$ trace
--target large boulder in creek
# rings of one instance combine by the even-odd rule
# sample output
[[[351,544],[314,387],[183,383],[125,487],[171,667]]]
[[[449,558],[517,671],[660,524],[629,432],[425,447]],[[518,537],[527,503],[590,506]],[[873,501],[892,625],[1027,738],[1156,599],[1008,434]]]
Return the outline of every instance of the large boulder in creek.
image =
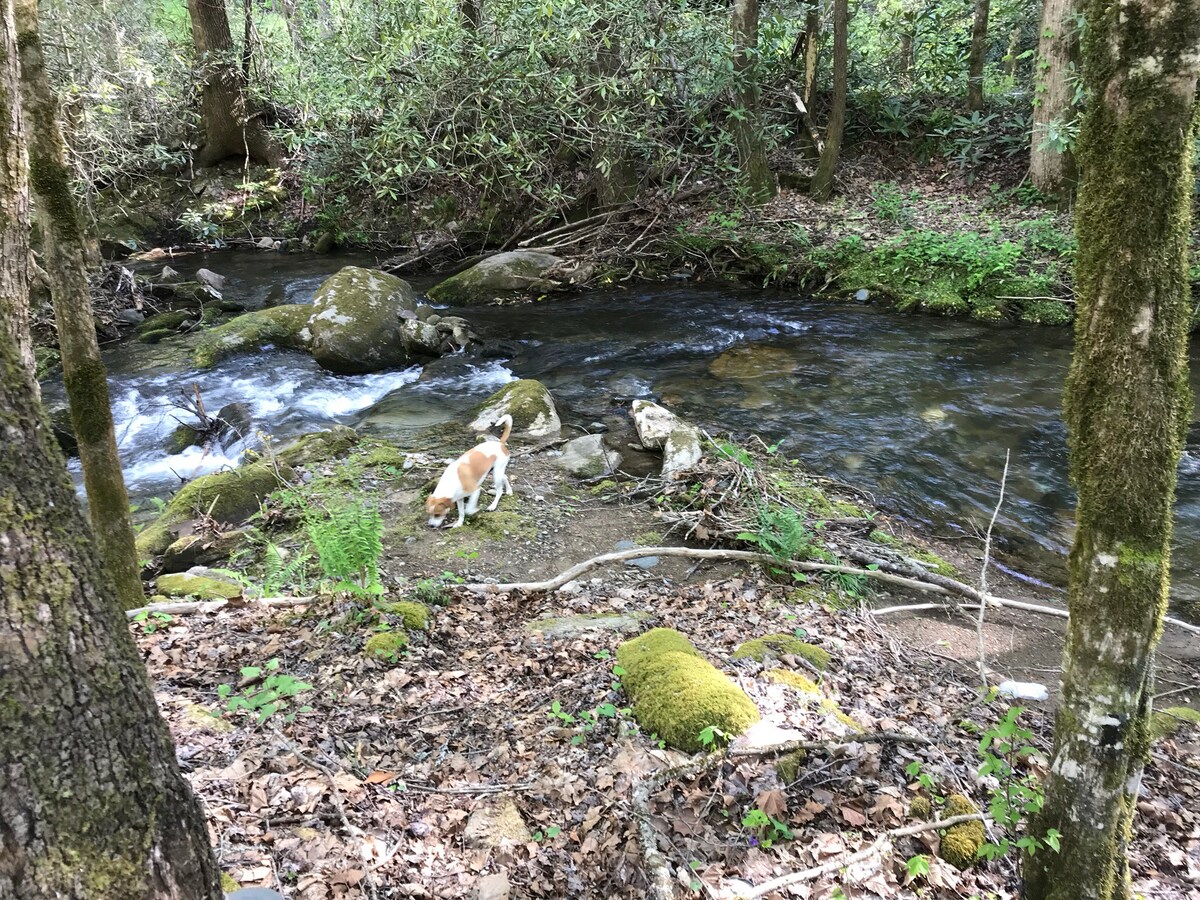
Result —
[[[635,400],[630,408],[641,444],[645,447],[664,451],[662,473],[665,476],[694,466],[702,456],[701,434],[696,427],[685,422],[669,410],[651,401]]]
[[[204,332],[193,353],[193,360],[199,368],[210,368],[226,357],[257,350],[268,345],[292,349],[306,349],[311,336],[307,326],[314,307],[308,304],[279,306],[240,315],[228,322]]]
[[[311,334],[311,353],[319,365],[330,371],[351,374],[367,373],[403,365],[415,355],[436,355],[436,348],[424,350],[425,337],[416,318],[416,301],[412,288],[402,279],[377,270],[351,266],[342,269],[324,281],[314,295],[311,318],[308,323]]]
[[[542,291],[556,289],[560,285],[546,275],[563,264],[562,259],[549,253],[538,251],[511,251],[494,255],[438,284],[427,292],[430,299],[450,305],[467,305],[487,302],[505,293]]]
[[[499,418],[507,414],[513,416],[513,433],[531,437],[541,437],[558,433],[562,427],[552,394],[537,380],[519,380],[510,383],[494,394],[476,408],[469,427],[477,432],[491,429]]]

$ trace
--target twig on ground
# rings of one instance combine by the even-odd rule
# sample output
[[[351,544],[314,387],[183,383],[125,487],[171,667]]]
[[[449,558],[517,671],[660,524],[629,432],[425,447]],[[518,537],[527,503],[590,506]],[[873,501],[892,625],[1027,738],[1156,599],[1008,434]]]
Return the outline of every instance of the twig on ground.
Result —
[[[976,627],[977,633],[978,663],[982,689],[986,691],[989,686],[987,675],[985,638],[984,631],[985,617],[989,594],[988,585],[988,570],[990,562],[993,530],[1004,500],[1010,460],[1010,451],[1006,450],[1005,462],[1001,480],[998,499],[987,528],[984,544],[984,553],[980,575],[980,601]]]
[[[310,604],[317,598],[312,596],[298,597],[286,597],[285,596],[254,599],[241,598],[201,601],[184,601],[173,603],[158,603],[126,611],[126,617],[132,619],[143,613],[160,613],[174,615],[181,615],[193,613],[208,613],[227,608],[232,609],[261,607],[266,608],[284,608]]]
[[[439,787],[427,786],[405,781],[406,788],[425,793],[473,795],[478,794],[492,794],[524,791],[533,789],[537,784],[533,781],[515,784],[487,785],[467,785],[443,788]]]

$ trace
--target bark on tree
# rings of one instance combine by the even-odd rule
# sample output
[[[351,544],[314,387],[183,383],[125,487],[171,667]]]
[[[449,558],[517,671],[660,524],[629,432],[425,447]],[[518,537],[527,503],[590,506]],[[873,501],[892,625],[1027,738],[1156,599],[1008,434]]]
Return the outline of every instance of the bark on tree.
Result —
[[[818,2],[813,2],[808,8],[805,20],[804,47],[803,51],[804,59],[804,78],[802,98],[806,107],[811,110],[818,58],[820,31],[820,11]]]
[[[848,80],[848,0],[833,0],[834,43],[833,66],[833,95],[824,151],[821,156],[817,170],[811,181],[810,193],[813,198],[819,201],[827,200],[831,195],[844,131]]]
[[[460,5],[460,12],[466,29],[473,32],[477,32],[482,27],[482,0],[461,0]]]
[[[613,131],[610,119],[610,104],[598,90],[589,99],[588,106],[593,135],[592,169],[598,173],[597,200],[602,207],[627,202],[636,194],[638,183],[636,168]],[[601,15],[592,28],[592,36],[597,45],[592,68],[595,79],[617,79],[621,74],[621,53],[617,35],[606,18]]]
[[[0,897],[27,900],[55,897],[65,900],[219,900],[222,894],[201,808],[179,770],[170,736],[159,714],[111,582],[96,553],[61,455],[16,346],[25,326],[16,297],[25,290],[22,253],[0,255],[0,426],[6,447],[20,449],[0,455]],[[16,100],[19,95],[18,53],[12,0],[0,0],[0,142],[8,165],[12,148],[21,142]],[[6,171],[0,184],[0,208],[18,209],[20,184]],[[6,219],[0,230],[6,239],[14,224]]]
[[[288,29],[290,39],[294,49],[299,51],[304,49],[304,45],[301,27],[300,13],[298,7],[297,0],[275,0],[275,7],[284,19]]]
[[[972,38],[968,62],[968,108],[973,111],[982,110],[984,106],[984,69],[988,45],[988,21],[990,10],[990,0],[976,0],[972,33]]]
[[[29,301],[27,287],[29,276],[29,213],[27,179],[28,162],[24,141],[19,139],[21,114],[16,101],[18,87],[15,76],[10,85],[0,81],[0,102],[4,118],[0,123],[0,261],[3,265],[0,282],[0,310],[6,311],[19,326],[14,332],[19,362],[36,388],[35,369],[32,340],[29,328]],[[15,30],[11,0],[0,0],[3,19],[0,26],[5,32],[2,38],[5,47],[15,47]],[[6,61],[0,57],[0,64],[7,68]]]
[[[765,203],[774,196],[776,188],[774,176],[768,165],[765,144],[762,137],[759,107],[760,90],[757,79],[759,7],[758,0],[732,0],[733,63],[736,108],[732,117],[732,126],[739,152],[742,180],[752,203]]]
[[[1060,127],[1074,118],[1072,80],[1079,56],[1079,38],[1076,20],[1085,0],[1044,0],[1040,27],[1038,52],[1034,73],[1034,109],[1030,165],[1030,181],[1042,192],[1069,201],[1076,181],[1075,158],[1070,150],[1063,152],[1047,144],[1052,129]]]
[[[39,33],[37,0],[15,0],[14,9],[19,52],[22,117],[28,150],[30,179],[42,232],[45,269],[50,284],[70,414],[78,441],[91,522],[104,560],[123,608],[135,608],[145,601],[135,540],[117,444],[105,369],[97,341],[84,255],[86,241],[71,188],[64,144],[57,123],[58,105],[47,76]]]
[[[1078,148],[1084,176],[1078,207],[1077,317],[1075,347],[1065,397],[1073,480],[1078,492],[1077,531],[1069,562],[1069,625],[1064,658],[1063,691],[1044,806],[1030,833],[1041,838],[1051,827],[1061,832],[1061,852],[1042,851],[1025,861],[1026,900],[1127,900],[1131,895],[1127,854],[1142,768],[1149,751],[1148,720],[1152,697],[1152,663],[1166,608],[1176,470],[1192,406],[1188,385],[1186,345],[1189,314],[1187,255],[1192,203],[1192,147],[1200,29],[1200,0],[1157,0],[1149,4],[1088,0],[1084,66],[1088,101]]]
[[[201,166],[210,166],[230,157],[246,157],[270,165],[278,165],[281,155],[257,112],[249,108],[245,94],[245,79],[238,66],[224,0],[188,0],[193,39],[201,71],[201,118],[205,134],[204,144],[198,152],[196,163]]]

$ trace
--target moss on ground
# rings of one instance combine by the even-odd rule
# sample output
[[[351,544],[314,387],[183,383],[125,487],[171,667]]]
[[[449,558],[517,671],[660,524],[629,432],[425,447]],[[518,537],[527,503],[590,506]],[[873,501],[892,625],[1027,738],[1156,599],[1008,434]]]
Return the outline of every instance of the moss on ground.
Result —
[[[528,379],[522,379],[506,385],[474,409],[471,415],[471,427],[479,430],[490,429],[499,418],[505,414],[512,415],[514,433],[525,433],[536,437],[556,432],[562,427],[551,394],[539,381]]]
[[[948,828],[941,840],[939,854],[942,859],[959,869],[965,869],[973,865],[986,837],[983,821],[974,821],[956,824]],[[962,794],[953,794],[948,797],[945,807],[945,818],[978,813],[978,808]]]
[[[909,554],[915,559],[925,564],[934,573],[947,577],[957,579],[961,577],[957,568],[932,551],[919,548],[910,548]]]
[[[1150,725],[1150,733],[1152,740],[1160,740],[1173,734],[1185,725],[1200,726],[1200,711],[1195,710],[1188,707],[1171,707],[1160,710],[1155,710],[1152,715]]]
[[[375,604],[376,609],[384,613],[400,617],[405,628],[411,630],[424,630],[428,627],[429,615],[429,609],[425,604],[413,601],[382,601]]]
[[[645,663],[661,655],[674,652],[701,656],[688,638],[676,630],[667,628],[654,628],[637,637],[624,642],[618,648],[616,655],[617,664],[626,672],[622,677],[625,687],[631,694],[635,692],[639,681],[639,672]]]
[[[359,435],[352,429],[346,426],[336,425],[330,429],[306,434],[286,445],[275,454],[278,459],[289,465],[309,465],[319,462],[324,462],[344,455],[359,443]]]
[[[639,534],[634,538],[635,543],[640,546],[660,546],[663,539],[662,533],[652,531]]]
[[[241,586],[209,577],[181,573],[175,574],[159,575],[156,581],[157,592],[170,597],[195,597],[200,600],[231,599],[242,595],[243,591]]]
[[[742,659],[749,658],[761,662],[772,656],[791,655],[805,660],[821,671],[827,669],[831,660],[830,654],[824,649],[803,641],[790,634],[779,633],[767,635],[744,642],[733,653],[733,659]]]
[[[767,673],[767,677],[772,681],[790,686],[805,693],[816,694],[820,691],[816,682],[804,675],[787,669],[777,668]]]
[[[919,821],[927,821],[931,819],[933,815],[933,808],[929,799],[923,796],[917,796],[910,802],[909,813],[910,817]]]
[[[791,785],[797,781],[801,770],[806,762],[808,754],[802,750],[796,750],[781,757],[776,761],[775,768],[777,776],[784,785]]]
[[[364,655],[379,661],[395,663],[409,644],[408,635],[402,631],[388,631],[375,634],[366,641],[363,648]]]

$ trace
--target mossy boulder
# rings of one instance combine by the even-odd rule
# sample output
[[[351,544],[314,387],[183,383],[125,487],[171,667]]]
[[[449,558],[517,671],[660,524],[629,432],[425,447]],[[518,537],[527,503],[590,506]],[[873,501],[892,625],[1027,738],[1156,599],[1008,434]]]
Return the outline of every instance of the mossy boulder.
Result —
[[[1160,740],[1173,734],[1185,725],[1200,726],[1200,711],[1195,710],[1188,707],[1171,707],[1153,712],[1150,724],[1150,733],[1152,740]]]
[[[708,661],[689,653],[670,652],[648,661],[641,666],[634,701],[633,713],[643,729],[657,735],[669,745],[686,752],[695,752],[705,749],[699,735],[706,729],[713,726],[729,738],[741,733],[760,718],[757,708],[745,693]]]
[[[405,333],[406,318],[416,317],[416,305],[413,289],[400,278],[378,270],[349,265],[325,280],[315,292],[308,328],[311,333],[310,351],[318,364],[328,370],[341,373],[367,373],[403,365],[411,360],[414,343]]]
[[[184,571],[198,565],[213,565],[227,561],[232,554],[246,545],[250,536],[248,531],[240,530],[231,530],[215,535],[200,535],[194,534],[182,536],[169,545],[163,553],[160,570],[167,573]]]
[[[593,434],[579,437],[571,440],[562,448],[562,455],[555,460],[557,466],[573,476],[586,479],[613,473],[620,466],[622,459],[619,453],[604,446],[603,435]]]
[[[377,633],[364,642],[363,653],[371,659],[387,662],[395,662],[407,647],[409,643],[407,634],[402,631],[389,631]]]
[[[292,349],[307,349],[311,335],[307,326],[313,310],[311,305],[283,305],[240,315],[228,322],[204,332],[193,353],[193,361],[199,368],[210,368],[229,356],[255,351],[268,345]]]
[[[239,586],[213,578],[185,573],[159,575],[156,581],[157,592],[169,597],[195,597],[202,600],[229,599],[241,596],[244,590]]]
[[[703,749],[699,734],[712,725],[729,737],[739,734],[760,718],[758,710],[748,696],[729,679],[700,655],[685,636],[671,629],[659,628],[619,645],[616,660],[625,673],[622,677],[623,685],[634,702],[634,714],[642,727],[674,747],[691,753]]]
[[[985,827],[982,821],[973,821],[956,824],[947,829],[940,842],[939,857],[959,869],[965,869],[974,864],[986,837]],[[962,794],[955,794],[948,797],[945,807],[945,818],[978,813],[978,808]]]
[[[524,379],[509,383],[473,410],[470,428],[479,431],[489,430],[505,414],[511,415],[513,420],[513,433],[533,437],[539,437],[557,434],[562,427],[552,394],[537,380]]]
[[[146,317],[136,329],[137,335],[142,335],[159,330],[176,331],[186,322],[195,321],[197,317],[195,311],[185,310],[171,310]]]
[[[499,296],[520,292],[540,292],[557,288],[558,283],[545,277],[549,272],[562,264],[562,259],[549,253],[534,251],[512,251],[494,255],[436,285],[427,292],[431,300],[450,305],[468,305],[488,302]]]
[[[413,601],[381,601],[374,604],[380,612],[400,617],[406,629],[415,630],[424,630],[428,627],[429,617],[429,609],[425,604]]]
[[[203,443],[204,436],[203,432],[186,424],[181,423],[175,427],[163,442],[163,448],[169,454],[174,455],[182,453],[189,448]]]
[[[761,662],[770,657],[778,657],[788,655],[803,659],[819,670],[827,669],[831,660],[830,654],[824,649],[801,640],[792,635],[780,633],[767,635],[744,642],[733,653],[733,659],[742,659],[749,658]]]
[[[172,498],[158,518],[139,533],[136,540],[139,556],[143,558],[160,554],[174,541],[173,526],[194,519],[201,513],[209,513],[219,522],[238,524],[257,511],[263,498],[294,477],[294,472],[285,465],[277,469],[267,461],[199,477],[186,485]]]
[[[285,444],[276,454],[278,459],[290,466],[299,466],[322,462],[344,455],[359,443],[360,437],[352,428],[336,424],[330,429],[303,435]]]

